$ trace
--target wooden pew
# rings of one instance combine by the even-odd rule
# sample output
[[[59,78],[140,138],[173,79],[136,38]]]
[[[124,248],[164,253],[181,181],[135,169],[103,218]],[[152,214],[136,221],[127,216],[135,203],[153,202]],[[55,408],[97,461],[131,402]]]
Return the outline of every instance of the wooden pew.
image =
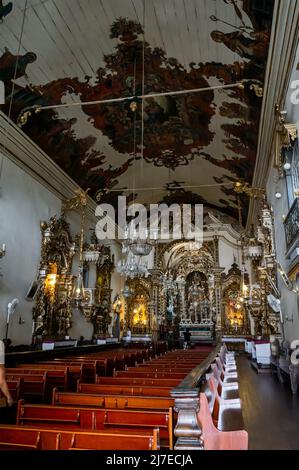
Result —
[[[77,390],[80,393],[84,393],[117,395],[149,396],[158,397],[170,397],[170,394],[172,387],[164,387],[142,386],[127,386],[123,385],[93,384],[87,384],[79,382]]]
[[[248,434],[245,430],[229,431],[219,431],[214,424],[211,414],[207,398],[205,394],[201,392],[200,397],[200,407],[197,415],[202,431],[202,438],[205,450],[248,450]]]
[[[115,376],[118,377],[131,377],[136,378],[140,377],[145,378],[155,378],[174,379],[182,380],[186,377],[186,373],[166,372],[158,372],[150,371],[152,372],[142,371],[138,371],[136,367],[136,372],[135,370],[127,371],[116,371]]]
[[[47,381],[47,371],[43,374],[25,374],[19,373],[6,375],[7,380],[21,380],[22,382],[21,392],[18,399],[25,398],[30,401],[38,401],[45,404],[47,397],[52,397],[52,391]]]
[[[244,429],[244,423],[242,413],[242,407],[241,400],[238,398],[225,399],[220,397],[218,390],[218,383],[213,374],[208,377],[208,388],[206,391],[209,401],[209,406],[214,424],[219,431],[236,431]]]
[[[165,411],[127,410],[105,409],[69,407],[42,405],[36,405],[26,404],[23,399],[18,402],[17,425],[38,426],[60,429],[69,429],[99,431],[113,429],[125,432],[133,430],[139,431],[159,428],[160,432],[161,443],[166,447],[173,448],[173,416],[172,407]]]
[[[85,374],[85,367],[84,363],[73,366],[70,366],[46,364],[26,364],[18,365],[14,368],[25,373],[27,372],[31,374],[41,373],[48,372],[48,380],[65,390],[76,390],[77,382],[79,380],[84,380]]]
[[[17,428],[13,426],[6,426],[0,425],[0,450],[41,450],[41,432],[37,430],[25,429],[21,428]]]
[[[117,409],[151,409],[164,410],[174,406],[174,399],[166,397],[131,396],[127,395],[90,394],[65,392],[61,392],[55,389],[54,388],[52,403],[54,405],[61,405],[80,406]]]
[[[88,432],[70,431],[59,430],[40,428],[34,428],[14,426],[0,426],[0,449],[3,450],[157,450],[160,448],[159,437],[159,430],[145,431],[142,434],[134,432],[129,433],[109,432],[105,431],[92,433]]]
[[[127,371],[130,372],[136,370],[136,372],[159,372],[164,373],[162,372],[169,373],[181,373],[187,375],[189,374],[192,369],[192,367],[186,367],[180,366],[182,367],[168,366],[160,366],[158,365],[152,366],[148,364],[147,366],[141,366],[136,368],[128,368]]]
[[[170,379],[156,378],[158,379],[150,378],[146,378],[138,377],[140,378],[128,377],[121,377],[117,376],[113,377],[100,377],[96,376],[96,384],[104,384],[111,385],[115,384],[122,385],[132,385],[130,386],[138,385],[164,387],[176,387],[180,383],[181,379]]]
[[[57,358],[51,361],[52,364],[77,365],[81,363],[86,364],[86,368],[85,372],[86,374],[90,373],[90,380],[88,380],[88,383],[94,383],[96,375],[101,375],[106,376],[108,369],[108,358],[100,358],[85,356],[87,357],[81,356],[75,356],[71,358]],[[46,362],[48,364],[51,362]],[[113,370],[113,366],[111,369]]]
[[[144,367],[149,365],[152,366],[162,366],[160,367],[167,366],[172,366],[177,367],[175,366],[182,367],[188,367],[193,368],[199,365],[200,361],[185,361],[182,363],[175,361],[171,360],[167,361],[166,360],[162,361],[157,360],[153,361],[147,361],[140,365],[138,365]]]
[[[66,391],[71,389],[75,390],[79,379],[81,374],[75,376],[76,380],[74,386],[70,382],[69,367],[64,367],[56,369],[52,369],[45,366],[39,366],[39,368],[34,367],[29,369],[28,366],[25,368],[11,368],[7,370],[7,373],[16,376],[19,374],[23,376],[23,377],[32,375],[35,376],[46,376],[46,386],[47,390],[51,390],[56,387]]]
[[[87,365],[85,373],[87,373],[90,368],[90,374],[93,381],[96,374],[103,376],[112,375],[116,365],[115,358],[106,358],[93,355],[89,355],[87,356],[79,356],[60,358],[56,358],[50,362],[56,364],[73,365],[77,365],[83,363]]]
[[[23,396],[23,382],[22,378],[18,378],[14,379],[11,378],[6,376],[6,382],[10,393],[15,403],[16,402]],[[0,389],[0,399],[4,398],[4,394]]]
[[[52,361],[45,361],[37,363],[42,367],[46,365],[54,366],[54,368],[58,366],[70,367],[77,366],[81,366],[83,363],[82,372],[82,380],[87,383],[95,383],[96,374],[101,375],[106,375],[107,367],[107,361],[89,360],[82,360],[56,359]]]

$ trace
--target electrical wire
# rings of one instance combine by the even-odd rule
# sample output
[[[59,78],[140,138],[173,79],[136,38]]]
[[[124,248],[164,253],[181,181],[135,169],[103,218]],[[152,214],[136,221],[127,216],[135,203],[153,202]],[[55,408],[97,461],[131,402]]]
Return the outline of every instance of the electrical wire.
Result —
[[[186,189],[205,188],[226,187],[232,187],[236,183],[232,182],[228,182],[230,183],[226,183],[199,185],[191,185],[177,186],[173,186],[172,185],[171,190],[178,189]],[[165,191],[165,187],[142,187],[138,188],[134,186],[134,188],[127,188],[109,189],[109,192],[117,192],[124,191],[122,192],[142,191],[154,191],[161,190]]]
[[[25,0],[24,10],[22,19],[21,30],[18,42],[18,46],[17,55],[14,71],[11,94],[9,105],[8,118],[7,124],[4,130],[4,140],[1,145],[4,149],[4,141],[8,138],[8,133],[9,121],[11,116],[13,100],[15,88],[16,84],[15,83],[19,62],[20,53],[22,41],[24,30],[25,21],[26,17],[26,13],[28,4],[28,0]],[[1,159],[0,166],[0,182],[2,176],[4,161],[4,157],[3,154]]]

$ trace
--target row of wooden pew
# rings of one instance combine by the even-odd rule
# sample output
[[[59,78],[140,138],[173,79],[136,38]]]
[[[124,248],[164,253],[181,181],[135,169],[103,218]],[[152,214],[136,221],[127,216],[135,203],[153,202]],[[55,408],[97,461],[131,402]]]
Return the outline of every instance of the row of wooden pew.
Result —
[[[150,359],[151,351],[145,349],[141,350],[115,351],[106,355],[102,352],[94,355],[70,357],[66,357],[62,359],[56,359],[53,361],[30,364],[20,364],[13,368],[6,368],[6,379],[13,398],[16,401],[23,398],[30,402],[41,403],[51,403],[52,397],[52,390],[57,386],[60,390],[69,391],[76,391],[78,381],[86,383],[94,383],[97,376],[104,377],[113,376],[116,372],[143,362]]]
[[[21,398],[18,403],[16,426],[0,426],[0,449],[40,449],[63,450],[67,449],[120,450],[156,450],[161,447],[173,449],[173,431],[177,416],[173,410],[174,400],[171,396],[171,389],[179,384],[181,380],[209,354],[212,349],[207,347],[197,351],[174,351],[152,358],[148,350],[103,352],[81,357],[71,357],[33,365],[29,364],[15,368],[13,378],[20,374],[17,379],[23,381],[23,387],[29,375],[37,377],[37,372],[42,374],[45,381],[52,379],[49,386],[44,384],[45,392],[39,403],[30,403]],[[100,368],[99,363],[106,359],[108,364],[110,359],[115,356],[119,359],[118,366],[114,360],[114,368]],[[59,371],[67,374],[68,378],[55,383],[60,377]],[[51,405],[47,403],[49,392],[52,392]]]
[[[198,418],[202,431],[202,437],[205,450],[248,450],[248,434],[244,429],[244,425],[242,413],[242,404],[239,395],[239,389],[237,368],[234,356],[234,353],[229,353],[224,345],[222,347],[219,356],[211,367],[211,373],[206,376],[207,382],[204,390],[200,395],[200,406],[198,414]]]

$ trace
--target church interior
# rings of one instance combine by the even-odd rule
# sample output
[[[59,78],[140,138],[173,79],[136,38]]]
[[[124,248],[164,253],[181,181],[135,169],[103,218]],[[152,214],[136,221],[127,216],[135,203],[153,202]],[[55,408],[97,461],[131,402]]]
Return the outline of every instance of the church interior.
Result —
[[[0,356],[0,450],[172,450],[299,450],[299,255],[299,158],[298,135],[299,101],[299,0],[0,0],[0,337],[5,351]]]

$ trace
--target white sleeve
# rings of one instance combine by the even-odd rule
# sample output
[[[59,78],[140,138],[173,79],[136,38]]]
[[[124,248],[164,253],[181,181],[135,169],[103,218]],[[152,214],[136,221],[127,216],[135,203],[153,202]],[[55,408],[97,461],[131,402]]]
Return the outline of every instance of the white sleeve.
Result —
[[[5,349],[3,341],[0,340],[0,365],[4,365],[5,363]]]

